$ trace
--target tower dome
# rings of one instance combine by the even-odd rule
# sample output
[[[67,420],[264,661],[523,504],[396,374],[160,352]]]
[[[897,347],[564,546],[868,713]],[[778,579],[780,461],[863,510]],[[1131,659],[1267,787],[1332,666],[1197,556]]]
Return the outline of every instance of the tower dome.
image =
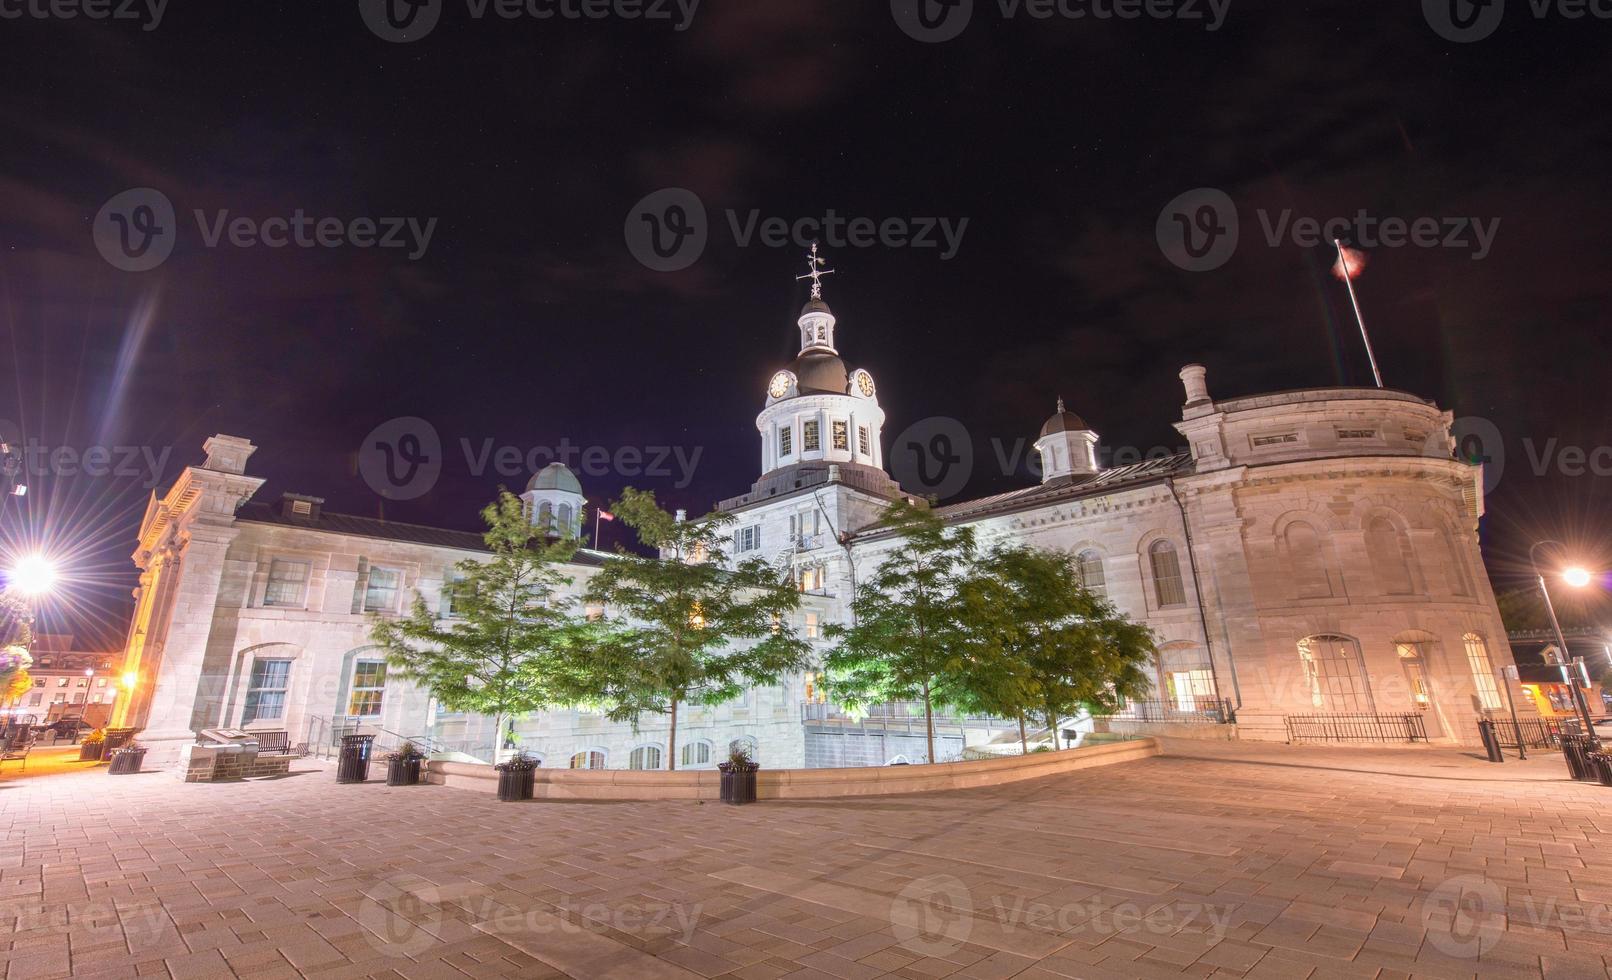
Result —
[[[545,529],[551,537],[580,537],[586,500],[580,482],[574,473],[565,465],[555,461],[534,474],[521,498],[525,505],[527,514],[534,524]]]
[[[1043,424],[1035,447],[1040,455],[1043,484],[1059,479],[1089,476],[1100,471],[1097,456],[1098,437],[1081,417],[1066,410],[1063,399],[1059,397],[1055,413]]]
[[[1061,433],[1084,431],[1089,429],[1086,423],[1080,416],[1066,410],[1063,399],[1059,398],[1057,404],[1057,410],[1043,425],[1040,432],[1041,438]]]
[[[540,470],[531,479],[526,487],[527,491],[542,490],[561,490],[580,495],[583,493],[580,482],[573,472],[566,465],[554,461]]]

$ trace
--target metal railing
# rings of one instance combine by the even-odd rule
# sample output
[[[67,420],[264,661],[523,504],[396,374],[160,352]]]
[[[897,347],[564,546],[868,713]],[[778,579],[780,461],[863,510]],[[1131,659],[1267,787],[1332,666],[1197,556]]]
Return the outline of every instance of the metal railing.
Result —
[[[1209,698],[1189,698],[1162,700],[1128,700],[1111,712],[1098,711],[1093,714],[1099,718],[1150,723],[1188,723],[1231,724],[1235,723],[1235,708],[1229,700]]]
[[[1346,713],[1339,714],[1306,715],[1288,716],[1284,718],[1289,742],[1428,742],[1424,718],[1419,714],[1392,714]]]
[[[1562,735],[1577,732],[1579,726],[1574,718],[1569,720],[1574,723],[1569,726],[1555,719],[1541,718],[1513,719],[1500,717],[1491,717],[1496,737],[1501,748],[1560,748]]]

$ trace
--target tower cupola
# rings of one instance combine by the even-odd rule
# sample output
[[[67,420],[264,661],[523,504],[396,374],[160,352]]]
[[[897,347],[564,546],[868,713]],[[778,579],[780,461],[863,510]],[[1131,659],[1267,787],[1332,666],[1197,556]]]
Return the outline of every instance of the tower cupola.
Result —
[[[1065,478],[1077,478],[1096,474],[1100,469],[1096,452],[1099,438],[1079,416],[1066,410],[1063,399],[1059,397],[1056,411],[1044,424],[1034,448],[1040,453],[1043,484]]]

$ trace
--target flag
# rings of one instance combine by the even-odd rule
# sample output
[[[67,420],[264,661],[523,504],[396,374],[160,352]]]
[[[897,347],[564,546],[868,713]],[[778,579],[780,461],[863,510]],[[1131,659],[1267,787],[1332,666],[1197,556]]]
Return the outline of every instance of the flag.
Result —
[[[1364,271],[1368,260],[1366,253],[1340,244],[1339,249],[1340,255],[1332,270],[1334,276],[1341,280],[1349,280],[1358,279]]]
[[[601,520],[613,522],[616,519],[614,515],[600,507],[597,515]]]

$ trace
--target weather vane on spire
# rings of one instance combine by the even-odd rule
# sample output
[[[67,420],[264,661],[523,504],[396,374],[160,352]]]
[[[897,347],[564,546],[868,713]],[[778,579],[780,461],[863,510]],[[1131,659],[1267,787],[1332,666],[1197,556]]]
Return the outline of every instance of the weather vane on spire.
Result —
[[[797,277],[797,282],[810,278],[813,282],[811,298],[819,301],[822,297],[822,277],[834,274],[836,270],[830,269],[825,269],[826,259],[820,258],[818,252],[818,243],[814,242],[809,253],[809,271],[807,275]]]

